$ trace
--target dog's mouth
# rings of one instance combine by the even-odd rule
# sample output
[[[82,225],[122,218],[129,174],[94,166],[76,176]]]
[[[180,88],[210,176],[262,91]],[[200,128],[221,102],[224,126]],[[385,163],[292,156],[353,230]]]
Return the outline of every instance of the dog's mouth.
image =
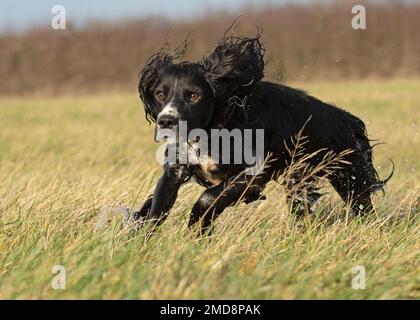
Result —
[[[179,138],[179,128],[178,124],[176,125],[175,125],[170,128],[166,128],[159,125],[156,125],[155,130],[155,134],[154,138],[155,142],[161,142],[163,141],[169,143],[175,143]]]

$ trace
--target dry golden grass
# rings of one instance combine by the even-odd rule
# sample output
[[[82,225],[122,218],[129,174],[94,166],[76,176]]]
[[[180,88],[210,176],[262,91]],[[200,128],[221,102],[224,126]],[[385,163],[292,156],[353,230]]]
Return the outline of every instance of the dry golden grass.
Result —
[[[203,188],[189,183],[182,190],[173,211],[156,236],[146,243],[142,232],[130,239],[119,227],[121,216],[117,214],[104,219],[103,209],[121,206],[138,207],[152,191],[161,169],[155,160],[156,146],[153,142],[153,128],[146,125],[136,93],[112,93],[84,96],[0,98],[0,284],[0,298],[178,298],[325,298],[330,299],[419,298],[419,248],[420,140],[419,136],[420,102],[420,80],[369,81],[338,83],[297,84],[326,101],[332,101],[361,117],[366,122],[370,136],[388,144],[375,148],[375,162],[382,177],[390,170],[389,156],[395,162],[396,172],[387,189],[387,195],[374,197],[377,214],[365,220],[351,219],[333,191],[322,198],[320,209],[309,219],[298,221],[288,213],[283,190],[273,182],[266,190],[267,200],[247,205],[241,204],[229,209],[217,220],[212,238],[196,239],[191,237],[186,226],[189,211]],[[355,290],[351,288],[352,269],[356,264],[366,267],[366,290]],[[66,290],[54,290],[51,286],[53,266],[60,264],[66,268]]]

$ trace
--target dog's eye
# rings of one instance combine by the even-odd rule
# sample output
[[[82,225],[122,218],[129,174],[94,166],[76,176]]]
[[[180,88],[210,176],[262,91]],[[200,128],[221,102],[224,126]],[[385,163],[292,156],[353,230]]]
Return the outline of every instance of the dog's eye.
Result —
[[[191,93],[189,97],[189,99],[191,102],[195,102],[199,100],[200,96],[196,93]]]
[[[165,94],[161,91],[160,91],[158,92],[157,92],[155,96],[158,102],[162,103],[164,102],[166,98]]]

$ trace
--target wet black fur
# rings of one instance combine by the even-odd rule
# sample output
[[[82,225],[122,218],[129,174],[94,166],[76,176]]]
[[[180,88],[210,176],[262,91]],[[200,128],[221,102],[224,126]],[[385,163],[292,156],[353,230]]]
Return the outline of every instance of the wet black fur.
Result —
[[[141,73],[139,84],[139,93],[145,109],[147,119],[155,123],[160,109],[154,98],[154,90],[161,80],[170,74],[181,75],[184,80],[189,77],[199,77],[205,79],[212,98],[211,104],[214,108],[211,119],[208,123],[203,124],[203,129],[208,130],[212,128],[265,129],[265,154],[271,153],[273,160],[257,178],[242,175],[245,165],[218,165],[213,174],[224,181],[214,186],[204,179],[199,167],[189,165],[165,164],[163,173],[154,192],[139,211],[133,216],[137,219],[163,221],[175,201],[179,187],[192,177],[207,188],[192,209],[189,226],[193,226],[200,221],[202,233],[210,226],[212,220],[220,214],[224,209],[240,200],[249,202],[262,198],[261,193],[268,182],[278,177],[287,167],[291,160],[286,143],[303,128],[303,135],[307,137],[305,153],[319,152],[318,156],[310,159],[311,165],[316,165],[327,151],[338,153],[348,149],[353,150],[344,159],[350,163],[343,165],[328,176],[329,181],[344,201],[349,202],[355,213],[365,213],[372,210],[371,196],[373,192],[383,187],[386,181],[380,181],[372,163],[372,150],[363,121],[346,111],[333,105],[323,102],[302,91],[283,85],[262,80],[264,76],[264,51],[258,36],[254,38],[242,38],[225,35],[219,42],[214,50],[197,63],[184,62],[176,63],[181,54],[163,49],[150,58]],[[307,208],[321,195],[308,183],[300,190],[288,195],[292,211],[300,213],[303,207]],[[300,176],[298,171],[290,184],[299,183]]]

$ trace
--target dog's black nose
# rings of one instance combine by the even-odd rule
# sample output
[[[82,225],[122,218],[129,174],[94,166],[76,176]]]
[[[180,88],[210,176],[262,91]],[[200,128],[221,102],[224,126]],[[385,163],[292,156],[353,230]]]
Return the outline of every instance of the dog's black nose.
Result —
[[[171,115],[163,115],[158,117],[158,125],[162,128],[169,129],[176,125],[177,123],[177,118]]]

